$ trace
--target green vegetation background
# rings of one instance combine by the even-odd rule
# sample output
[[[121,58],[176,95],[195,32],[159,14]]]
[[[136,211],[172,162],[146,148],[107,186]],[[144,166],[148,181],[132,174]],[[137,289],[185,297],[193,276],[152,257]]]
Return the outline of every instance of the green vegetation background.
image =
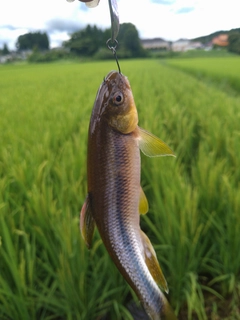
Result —
[[[91,320],[100,319],[107,314],[109,319],[133,319],[127,307],[130,300],[136,298],[111,261],[96,231],[93,249],[88,252],[81,238],[79,230],[79,213],[87,192],[86,169],[86,150],[89,119],[97,90],[104,76],[116,66],[113,60],[104,62],[15,65],[0,66],[0,89],[0,294],[0,319],[24,320],[31,319],[72,319]],[[161,63],[157,60],[137,60],[121,61],[122,73],[129,77],[139,114],[139,125],[167,141],[178,157],[150,159],[142,156],[142,184],[148,198],[150,207],[149,213],[141,219],[143,228],[153,243],[170,289],[169,299],[180,319],[240,319],[239,302],[240,296],[240,150],[239,146],[240,132],[240,81],[239,58],[227,57],[223,59],[174,59]]]

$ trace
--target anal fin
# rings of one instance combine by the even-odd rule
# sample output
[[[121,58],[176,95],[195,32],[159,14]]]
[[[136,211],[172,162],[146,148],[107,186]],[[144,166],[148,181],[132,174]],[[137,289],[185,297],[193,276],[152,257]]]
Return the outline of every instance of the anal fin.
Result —
[[[90,249],[92,242],[93,235],[95,226],[95,222],[92,215],[89,197],[89,195],[87,195],[86,199],[82,207],[80,215],[80,228],[82,236],[88,248]]]
[[[158,285],[161,289],[168,293],[168,287],[167,283],[157,259],[155,251],[149,239],[146,234],[142,231],[141,232],[141,236],[144,249],[144,254],[145,262],[153,278]]]

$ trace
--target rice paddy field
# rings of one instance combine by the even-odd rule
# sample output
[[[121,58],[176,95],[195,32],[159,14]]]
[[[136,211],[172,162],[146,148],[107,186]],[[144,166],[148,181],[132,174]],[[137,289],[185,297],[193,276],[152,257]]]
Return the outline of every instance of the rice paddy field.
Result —
[[[116,67],[114,61],[84,63],[69,62],[35,65],[0,65],[0,320],[122,320],[133,320],[132,307],[137,299],[108,256],[97,232],[95,232],[93,249],[87,250],[79,232],[79,213],[87,192],[86,169],[87,134],[90,116],[97,90],[105,75]],[[139,125],[163,139],[175,151],[176,157],[148,158],[142,155],[142,185],[150,205],[149,213],[141,218],[141,226],[153,244],[170,289],[168,298],[180,320],[199,320],[240,319],[240,109],[240,57],[227,57],[223,58],[203,58],[171,60],[161,63],[157,60],[144,60],[120,61],[123,74],[129,77],[139,114]]]

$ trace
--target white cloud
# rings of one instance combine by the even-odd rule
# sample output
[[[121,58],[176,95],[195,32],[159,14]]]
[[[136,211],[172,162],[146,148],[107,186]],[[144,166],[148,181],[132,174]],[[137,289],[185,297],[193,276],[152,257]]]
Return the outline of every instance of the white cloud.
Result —
[[[208,34],[220,30],[227,30],[240,27],[239,18],[239,0],[231,0],[225,1],[211,0],[118,0],[120,22],[132,22],[137,28],[141,37],[145,38],[150,37],[162,37],[169,40],[176,40],[180,38],[191,38]],[[88,24],[95,24],[99,27],[106,28],[110,26],[110,18],[107,0],[100,0],[99,6],[93,9],[87,9],[84,4],[77,1],[70,3],[65,0],[42,0],[38,1],[28,0],[13,0],[11,1],[5,1],[0,11],[0,48],[6,41],[11,49],[14,49],[16,41],[19,35],[32,31],[47,31],[50,37],[52,46],[59,45],[61,41],[68,40],[68,33]]]

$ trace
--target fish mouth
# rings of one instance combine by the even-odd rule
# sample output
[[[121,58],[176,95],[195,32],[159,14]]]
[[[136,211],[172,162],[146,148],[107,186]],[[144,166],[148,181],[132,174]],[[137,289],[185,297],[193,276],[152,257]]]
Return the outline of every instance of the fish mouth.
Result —
[[[117,71],[114,70],[110,71],[104,79],[104,82],[111,81],[111,80],[115,80],[116,78],[123,77],[122,73],[121,73]]]
[[[110,91],[116,88],[120,89],[121,90],[130,89],[130,85],[128,80],[126,76],[125,76],[121,73],[117,71],[113,70],[114,71],[110,71],[104,79],[103,84],[107,86],[109,90]]]

